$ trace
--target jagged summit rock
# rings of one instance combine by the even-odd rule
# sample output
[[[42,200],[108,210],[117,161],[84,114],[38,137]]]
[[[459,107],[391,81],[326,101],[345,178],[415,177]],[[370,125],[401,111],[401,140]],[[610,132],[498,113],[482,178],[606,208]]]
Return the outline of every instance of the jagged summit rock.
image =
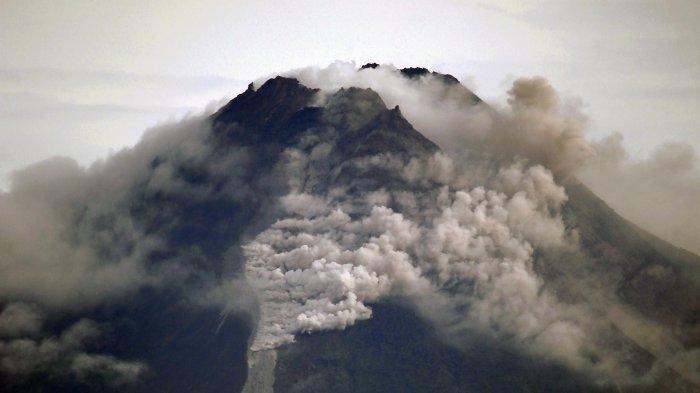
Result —
[[[449,74],[442,74],[437,72],[431,71],[426,68],[422,67],[406,67],[398,70],[402,75],[409,78],[414,79],[421,77],[425,75],[431,75],[441,80],[445,83],[449,85],[456,84],[460,84],[460,81],[455,77]],[[382,66],[377,63],[366,63],[360,67],[359,71],[366,69],[376,69]]]
[[[215,135],[230,143],[249,145],[265,143],[286,146],[292,143],[305,132],[311,130],[322,130],[326,127],[332,127],[339,132],[338,151],[345,160],[360,156],[387,153],[402,154],[409,158],[414,155],[422,156],[437,151],[438,147],[419,132],[404,118],[398,106],[390,110],[374,90],[354,87],[342,88],[327,98],[326,105],[322,107],[312,106],[313,99],[318,90],[308,88],[295,79],[278,76],[265,82],[259,89],[253,90],[251,86],[212,116]]]
[[[483,103],[480,97],[464,86],[460,82],[457,78],[450,74],[444,74],[433,71],[423,67],[407,67],[396,70],[402,75],[410,79],[416,80],[427,75],[431,76],[441,81],[446,85],[454,89],[459,94],[465,97],[466,102],[475,105]],[[377,63],[367,63],[360,67],[359,71],[370,69],[375,69],[383,67]]]
[[[439,148],[415,129],[403,116],[397,107],[379,113],[364,127],[357,132],[344,134],[340,139],[339,146],[346,147],[352,147],[352,151],[348,151],[349,157],[387,153],[401,154],[409,157],[414,155],[419,157],[436,152]]]
[[[425,75],[432,75],[437,77],[443,80],[447,84],[458,84],[461,82],[456,78],[449,74],[442,74],[437,72],[431,71],[426,68],[422,67],[407,67],[397,70],[405,76],[411,78],[418,78]],[[370,62],[372,63],[367,63],[361,66],[359,70],[370,69],[375,69],[381,67],[378,63]]]
[[[367,63],[363,65],[362,65],[360,69],[375,69],[379,67],[379,64],[377,63],[373,63]]]
[[[212,116],[212,120],[216,134],[227,134],[228,137],[244,143],[256,143],[271,139],[276,139],[297,112],[309,105],[318,90],[308,88],[299,83],[297,79],[278,76],[267,81],[255,91],[250,84],[246,91],[233,99]]]
[[[289,143],[300,133],[310,128],[324,124],[330,125],[350,131],[356,131],[367,124],[387,109],[380,96],[371,89],[363,89],[354,87],[342,88],[327,98],[327,103],[323,109],[313,105],[319,90],[307,87],[294,78],[278,76],[268,80],[255,90],[252,82],[245,91],[236,97],[211,116],[215,136],[231,142],[247,145],[270,143],[285,145]],[[481,103],[481,99],[468,89],[461,85],[457,79],[448,74],[442,74],[420,67],[411,67],[398,70],[403,76],[414,79],[428,74],[436,77],[465,97],[466,101],[472,104]],[[432,143],[414,130],[397,109],[396,118],[405,120],[391,124],[405,131],[410,128],[413,132],[403,132],[421,147],[422,152],[432,151],[435,147],[429,147]],[[359,70],[382,67],[376,63],[369,63],[362,66]],[[382,120],[386,123],[391,115]]]
[[[422,67],[406,67],[398,70],[401,74],[409,78],[415,79],[421,77],[425,75],[430,75],[434,76],[438,78],[448,85],[455,84],[460,84],[460,82],[457,78],[452,75],[448,74],[442,74],[437,72],[431,71],[426,68]],[[370,69],[375,69],[381,67],[378,63],[368,63],[361,66],[359,70]]]
[[[400,72],[405,76],[412,78],[417,78],[429,74],[434,76],[440,79],[445,83],[449,85],[454,84],[460,84],[459,80],[453,76],[449,74],[443,74],[435,72],[432,72],[425,68],[421,67],[409,67],[400,69]]]

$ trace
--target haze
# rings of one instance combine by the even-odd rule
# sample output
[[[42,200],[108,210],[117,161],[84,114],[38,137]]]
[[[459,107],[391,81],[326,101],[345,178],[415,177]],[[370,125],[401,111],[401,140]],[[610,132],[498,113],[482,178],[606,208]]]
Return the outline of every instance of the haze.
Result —
[[[335,61],[392,63],[397,66],[423,66],[454,75],[491,104],[505,103],[508,86],[519,76],[544,75],[563,97],[583,105],[582,111],[588,118],[588,137],[595,140],[618,131],[632,164],[653,160],[657,146],[670,142],[683,146],[692,190],[696,189],[698,174],[696,152],[700,147],[700,26],[700,3],[693,1],[580,2],[576,1],[416,1],[412,2],[228,1],[167,2],[3,1],[0,5],[0,95],[0,189],[8,189],[10,171],[56,154],[73,157],[85,165],[125,146],[133,145],[146,127],[213,105],[240,92],[251,79],[309,65],[325,66]],[[612,182],[607,179],[590,185],[625,215],[662,236],[697,252],[697,224],[686,224],[669,228],[669,221],[700,214],[693,197],[680,208],[665,207],[662,218],[641,212],[650,209],[648,200],[627,208],[624,194],[599,192]]]

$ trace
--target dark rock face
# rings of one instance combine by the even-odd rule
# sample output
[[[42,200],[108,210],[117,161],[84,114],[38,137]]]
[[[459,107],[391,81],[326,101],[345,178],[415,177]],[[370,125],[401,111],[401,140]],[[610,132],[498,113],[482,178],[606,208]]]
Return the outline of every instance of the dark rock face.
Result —
[[[442,74],[437,72],[431,71],[426,68],[418,67],[407,67],[399,70],[401,75],[410,79],[416,80],[427,75],[432,76],[446,85],[454,89],[458,89],[461,93],[468,98],[471,104],[475,105],[483,102],[477,95],[462,85],[457,78],[449,74]],[[368,63],[360,67],[360,71],[367,69],[375,69],[381,67],[378,63]]]
[[[457,78],[449,74],[443,74],[429,71],[426,68],[414,67],[404,68],[400,70],[401,74],[411,79],[416,79],[426,75],[430,75],[441,81],[446,85],[454,89],[458,89],[463,95],[469,98],[469,102],[473,105],[479,104],[483,102],[478,96],[461,84]]]
[[[114,389],[139,392],[165,391],[172,392],[220,392],[223,386],[238,392],[242,388],[247,374],[246,355],[248,340],[252,330],[251,321],[244,315],[230,315],[223,325],[220,310],[213,308],[201,308],[175,301],[171,298],[159,294],[148,301],[142,302],[126,309],[102,310],[102,314],[95,317],[110,321],[111,328],[103,339],[116,357],[140,359],[149,365],[149,370],[139,384]]]
[[[306,88],[295,79],[279,77],[267,81],[256,92],[250,85],[248,90],[235,98],[212,116],[214,134],[236,145],[275,144],[288,147],[295,142],[295,138],[308,129],[332,126],[341,132],[339,145],[344,159],[365,155],[371,155],[389,152],[410,155],[416,154],[421,155],[437,151],[438,147],[413,128],[411,124],[403,117],[398,107],[388,110],[378,94],[370,89],[349,88],[340,90],[328,99],[330,103],[325,109],[309,106],[318,90]]]
[[[309,105],[317,90],[308,88],[300,84],[296,79],[286,78],[278,76],[265,82],[258,90],[253,90],[252,83],[246,91],[232,100],[211,117],[217,135],[224,135],[229,141],[243,145],[261,143],[277,140],[285,140],[290,136],[285,134],[289,129],[292,118],[302,109]]]
[[[231,315],[223,325],[219,309],[195,307],[184,303],[173,294],[153,292],[137,294],[138,300],[129,305],[119,304],[95,310],[85,317],[108,324],[108,328],[91,348],[121,359],[137,359],[147,364],[149,368],[137,383],[113,386],[106,378],[94,377],[78,380],[69,375],[38,375],[26,378],[0,374],[0,392],[79,392],[219,392],[223,390],[240,391],[245,383],[247,372],[246,350],[252,329],[249,317],[242,315]]]

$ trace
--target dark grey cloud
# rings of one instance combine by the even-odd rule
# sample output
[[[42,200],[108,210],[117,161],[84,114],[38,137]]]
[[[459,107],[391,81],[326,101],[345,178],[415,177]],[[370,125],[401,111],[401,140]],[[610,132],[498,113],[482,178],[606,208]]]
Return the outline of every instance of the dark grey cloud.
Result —
[[[147,368],[139,362],[117,360],[111,356],[85,352],[85,347],[99,338],[100,331],[97,325],[92,321],[84,319],[78,321],[64,330],[57,336],[49,335],[41,331],[45,316],[39,312],[37,308],[23,303],[9,303],[0,313],[0,371],[21,378],[27,378],[40,373],[51,375],[70,375],[83,379],[97,375],[106,378],[110,384],[119,385],[135,381]]]
[[[235,253],[226,254],[227,248],[236,249],[237,236],[220,234],[219,243],[188,239],[188,236],[215,237],[196,234],[196,231],[216,230],[227,222],[212,222],[201,227],[195,209],[225,207],[224,203],[238,207],[252,196],[239,176],[250,171],[248,155],[236,147],[216,155],[208,141],[210,125],[205,114],[166,124],[147,131],[135,147],[124,149],[85,168],[70,158],[58,157],[46,160],[14,172],[11,177],[10,190],[0,194],[0,303],[4,307],[0,319],[0,371],[18,378],[52,375],[92,381],[95,375],[110,384],[136,382],[148,367],[137,359],[119,359],[98,350],[103,325],[109,331],[111,320],[78,319],[101,307],[120,307],[145,288],[166,293],[177,290],[181,302],[198,307],[250,312],[255,306],[244,285],[236,285],[236,272],[241,263]],[[211,219],[235,220],[235,215]],[[245,227],[231,222],[232,228]]]

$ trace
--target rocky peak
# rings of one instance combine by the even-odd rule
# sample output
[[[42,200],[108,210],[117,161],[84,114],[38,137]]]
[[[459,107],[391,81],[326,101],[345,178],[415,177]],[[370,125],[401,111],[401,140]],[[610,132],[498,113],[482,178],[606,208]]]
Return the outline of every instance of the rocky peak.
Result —
[[[278,76],[267,81],[255,91],[253,85],[249,85],[247,90],[229,102],[212,116],[215,135],[224,135],[228,138],[244,144],[254,143],[277,138],[296,113],[310,105],[318,89],[311,89],[302,85],[297,79]]]
[[[381,97],[374,90],[353,87],[340,89],[328,97],[325,107],[310,106],[318,90],[308,88],[295,79],[278,77],[266,81],[257,91],[250,84],[247,90],[235,98],[212,116],[215,135],[228,143],[243,145],[271,144],[281,146],[293,144],[300,134],[308,130],[332,127],[338,131],[338,151],[341,157],[347,159],[358,156],[385,153],[403,154],[407,157],[431,153],[438,150],[437,146],[417,131],[403,116],[399,108],[388,109]]]
[[[454,94],[455,91],[465,99],[469,104],[474,105],[484,102],[479,97],[470,90],[461,84],[459,80],[452,75],[435,72],[423,67],[408,67],[397,70],[402,75],[407,78],[416,80],[427,75],[431,76],[442,82],[451,89],[451,94]],[[382,67],[377,63],[367,63],[360,67],[359,71],[370,69],[376,69]]]

